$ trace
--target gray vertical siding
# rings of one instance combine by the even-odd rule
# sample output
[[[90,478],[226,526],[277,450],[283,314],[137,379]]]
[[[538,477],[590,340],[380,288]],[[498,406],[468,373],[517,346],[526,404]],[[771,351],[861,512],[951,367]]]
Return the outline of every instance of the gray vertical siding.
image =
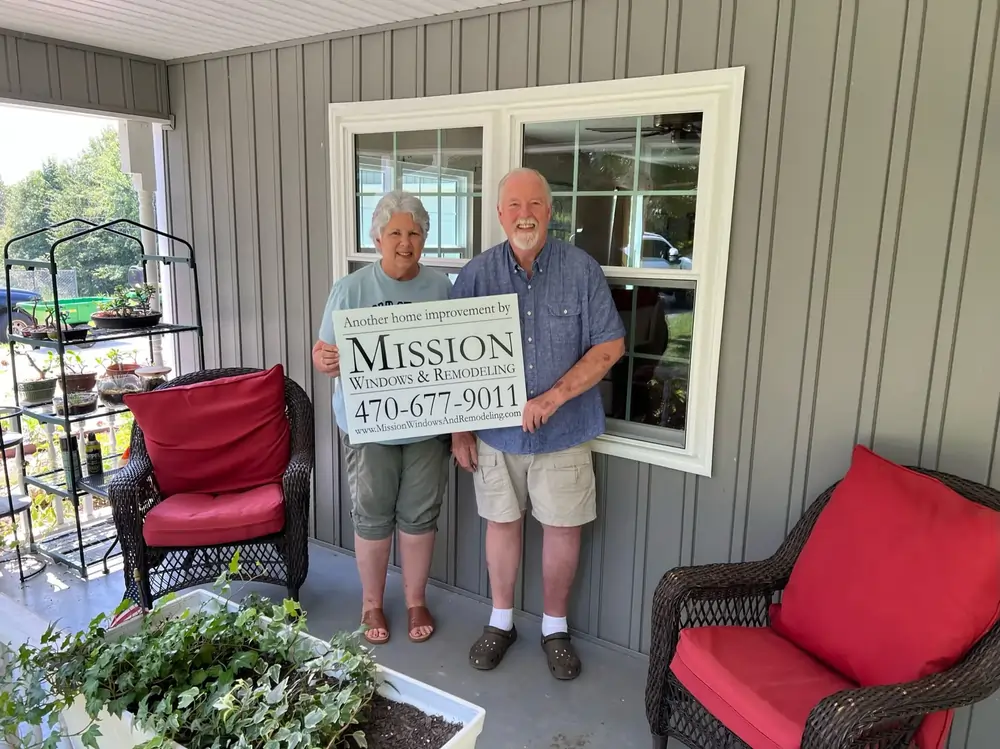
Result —
[[[842,0],[570,0],[544,3],[170,66],[170,95],[178,129],[167,136],[173,228],[193,238],[204,259],[202,300],[216,325],[207,338],[208,364],[284,365],[315,397],[318,453],[314,537],[350,549],[353,541],[327,380],[312,373],[307,355],[332,278],[326,116],[327,102],[422,96],[628,77],[739,65],[747,70],[721,366],[713,477],[700,478],[617,458],[599,457],[600,520],[587,530],[571,620],[577,629],[624,648],[647,651],[650,594],[663,572],[676,565],[759,558],[771,553],[814,496],[845,472],[853,443],[864,442],[896,460],[935,467],[1000,487],[998,452],[1000,256],[994,249],[1000,228],[1000,63],[997,53],[998,0]],[[434,565],[434,578],[474,595],[488,595],[481,529],[468,476],[460,472],[451,483]],[[1000,730],[1000,697],[960,713],[951,740],[952,749],[994,746]],[[519,607],[541,614],[540,532],[528,523]]]
[[[123,53],[91,48],[0,29],[0,100],[20,101],[57,106],[76,107],[108,113],[166,120],[169,116],[166,64],[161,61],[131,56]]]

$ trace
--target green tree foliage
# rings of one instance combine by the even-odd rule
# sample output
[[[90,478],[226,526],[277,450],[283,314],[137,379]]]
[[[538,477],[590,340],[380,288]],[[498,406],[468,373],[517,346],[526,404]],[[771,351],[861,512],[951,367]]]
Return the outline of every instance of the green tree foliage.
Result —
[[[58,182],[56,174],[58,167],[53,164],[47,164],[45,169],[33,171],[21,180],[10,187],[7,201],[4,230],[5,240],[25,234],[52,223],[51,216],[51,207],[54,201]],[[31,259],[40,259],[46,256],[48,249],[47,234],[40,234],[20,241],[11,250],[11,255]],[[50,174],[47,179],[45,171]]]
[[[121,172],[118,136],[114,129],[108,128],[90,141],[86,149],[76,158],[61,164],[49,161],[16,183],[0,190],[0,242],[11,238],[67,219],[81,218],[100,223],[122,218],[138,221],[138,200],[129,176]],[[77,271],[78,292],[82,296],[109,296],[116,286],[127,281],[127,267],[138,262],[142,250],[138,242],[107,232],[97,232],[56,246],[56,262],[60,270],[73,269]],[[85,227],[78,225],[51,231],[16,243],[11,249],[11,256],[33,259],[47,258],[52,242]],[[138,237],[138,230],[122,229]]]

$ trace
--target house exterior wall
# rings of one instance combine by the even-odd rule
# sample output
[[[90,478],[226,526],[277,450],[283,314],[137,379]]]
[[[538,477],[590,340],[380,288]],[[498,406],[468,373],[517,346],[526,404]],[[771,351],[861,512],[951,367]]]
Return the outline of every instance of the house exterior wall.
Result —
[[[111,114],[165,120],[169,117],[165,62],[137,57],[117,52],[86,47],[12,31],[0,29],[0,100],[76,108]]]
[[[598,456],[599,520],[586,531],[571,619],[574,627],[593,637],[635,651],[648,651],[651,594],[662,573],[676,565],[762,558],[772,552],[812,498],[845,473],[852,445],[860,441],[898,462],[933,467],[1000,487],[998,451],[1000,256],[994,247],[1000,224],[1000,57],[997,51],[998,0],[808,0],[542,0],[509,7],[169,66],[169,87],[177,128],[168,134],[169,206],[174,231],[195,241],[201,269],[208,365],[268,366],[278,361],[311,392],[316,407],[317,461],[313,535],[328,544],[352,548],[349,506],[330,406],[331,383],[311,370],[309,351],[332,280],[327,103],[433,95],[747,66],[716,419],[714,475],[705,479],[623,459]],[[432,573],[436,580],[476,596],[487,595],[482,526],[476,515],[471,478],[459,471],[451,482]],[[958,714],[952,748],[986,749],[1000,733],[999,696]],[[529,522],[518,607],[541,614],[540,531]]]

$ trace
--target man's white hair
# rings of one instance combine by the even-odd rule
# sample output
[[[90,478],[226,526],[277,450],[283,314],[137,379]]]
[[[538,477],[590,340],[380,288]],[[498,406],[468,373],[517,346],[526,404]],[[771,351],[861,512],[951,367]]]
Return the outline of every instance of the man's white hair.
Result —
[[[500,181],[498,187],[498,204],[499,204],[503,189],[507,181],[512,177],[519,174],[531,174],[535,176],[540,180],[544,187],[546,194],[548,205],[552,206],[553,202],[551,189],[547,180],[543,174],[535,169],[527,167],[516,167],[508,172]]]
[[[378,202],[374,210],[369,234],[373,242],[378,240],[387,225],[396,213],[408,213],[420,227],[426,239],[430,225],[430,216],[419,198],[413,194],[400,190],[396,190],[385,194]]]

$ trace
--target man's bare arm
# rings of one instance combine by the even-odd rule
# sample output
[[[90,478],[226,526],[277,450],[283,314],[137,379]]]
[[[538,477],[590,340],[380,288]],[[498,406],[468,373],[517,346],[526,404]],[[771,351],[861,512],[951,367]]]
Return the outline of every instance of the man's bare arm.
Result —
[[[524,430],[533,433],[543,425],[564,404],[597,384],[625,352],[624,339],[617,339],[593,346],[552,388],[541,395],[527,402],[522,413],[522,426]]]
[[[557,397],[560,406],[596,385],[625,353],[624,339],[615,339],[592,347],[549,391]]]

